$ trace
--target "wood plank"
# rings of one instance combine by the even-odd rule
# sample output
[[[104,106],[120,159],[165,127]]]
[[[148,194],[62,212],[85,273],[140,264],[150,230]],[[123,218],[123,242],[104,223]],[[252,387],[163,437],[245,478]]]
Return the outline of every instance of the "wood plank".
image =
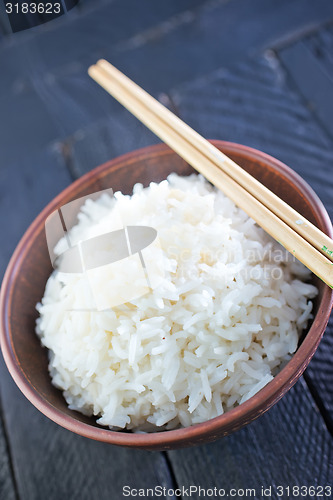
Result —
[[[0,498],[7,500],[17,500],[17,496],[15,486],[15,480],[12,473],[11,458],[10,458],[8,445],[5,434],[4,428],[4,424],[3,419],[1,415],[0,420]],[[2,415],[2,407],[1,409],[1,413]]]
[[[13,456],[13,462],[20,498],[34,500],[69,498],[75,500],[107,499],[122,498],[122,487],[128,485],[132,488],[152,488],[158,484],[171,488],[173,483],[164,454],[160,452],[151,453],[108,445],[84,438],[62,428],[45,417],[29,403],[17,388],[4,367],[1,359],[0,367],[2,391],[6,402],[6,418]]]
[[[272,494],[269,498],[278,499],[278,485],[285,487],[302,486],[331,485],[333,470],[333,446],[331,437],[323,425],[321,417],[314,406],[305,383],[302,379],[289,391],[285,397],[268,412],[251,424],[237,432],[214,443],[194,448],[168,452],[177,482],[187,488],[191,485],[199,485],[206,489],[214,487],[225,489],[228,494],[231,489],[255,489],[255,494],[251,497],[257,499],[264,498],[261,492],[261,487],[272,487]],[[288,498],[286,491],[280,498]],[[291,494],[289,498],[298,498]],[[312,498],[309,494],[305,498]],[[235,497],[241,498],[244,494]]]
[[[173,90],[171,95],[182,117],[206,137],[231,140],[259,148],[279,158],[297,170],[317,191],[332,215],[333,183],[326,170],[327,164],[333,160],[331,142],[313,120],[312,112],[304,106],[302,98],[292,88],[277,59],[271,54],[264,58],[240,64],[229,69],[224,69]],[[316,485],[329,482],[332,471],[332,442],[306,385],[301,381],[285,398],[264,417],[240,432],[216,443],[191,450],[172,452],[168,453],[178,485],[198,484],[207,488],[214,486],[226,488],[255,488],[259,490],[261,486],[302,484],[310,486],[316,477]],[[332,330],[329,326],[317,355],[318,361],[314,367],[311,361],[309,376],[319,392],[318,379],[329,395],[328,399],[320,400],[328,413],[331,409],[333,380],[331,370],[327,368],[331,355]],[[105,128],[89,133],[74,145],[74,159],[86,147],[96,148]],[[109,124],[108,137],[117,137],[126,114],[114,123]],[[132,132],[134,123],[127,128]],[[110,146],[110,153],[115,152]],[[78,160],[76,166],[81,168]],[[301,427],[302,433],[297,432]]]
[[[172,0],[158,3],[154,0],[146,0],[140,4],[140,15],[137,15],[137,0],[115,0],[111,2],[100,2],[92,9],[73,9],[69,15],[63,16],[58,20],[41,26],[33,30],[29,30],[15,34],[15,37],[11,37],[10,43],[4,43],[0,55],[1,65],[5,75],[7,72],[8,60],[6,52],[14,48],[15,56],[21,59],[21,66],[16,68],[14,79],[18,78],[31,73],[30,62],[30,56],[35,57],[40,66],[47,72],[66,65],[77,67],[78,64],[83,64],[85,68],[91,63],[109,47],[138,34],[142,31],[156,27],[159,23],[163,23],[189,9],[194,9],[208,0]],[[20,57],[23,52],[28,60]]]
[[[56,140],[64,141],[70,136],[78,135],[90,125],[96,130],[96,122],[110,116],[116,122],[119,108],[112,99],[89,78],[86,72],[88,64],[101,55],[108,55],[156,95],[161,91],[221,66],[233,64],[236,60],[249,54],[249,46],[254,52],[273,40],[274,36],[281,36],[301,26],[306,26],[310,18],[319,24],[333,9],[333,4],[320,0],[320,8],[313,9],[313,4],[307,0],[302,1],[302,9],[298,0],[280,2],[278,8],[259,0],[255,0],[256,9],[243,0],[236,0],[226,3],[221,0],[199,7],[203,0],[189,4],[190,0],[174,1],[161,9],[153,8],[150,1],[140,16],[132,16],[130,26],[125,23],[125,8],[134,11],[134,4],[118,1],[98,5],[94,10],[51,24],[47,30],[41,27],[33,33],[18,34],[10,45],[5,44],[0,51],[0,60],[3,70],[0,86],[2,112],[7,119],[0,138],[0,148],[4,162],[23,153],[29,154]],[[128,47],[115,49],[115,44],[145,28],[140,39],[130,38]],[[180,17],[176,16],[191,6],[196,8],[191,15]],[[117,20],[117,31],[109,29],[109,17]],[[93,25],[99,30],[98,36],[90,32]],[[231,33],[232,26],[237,26],[241,33]],[[243,23],[238,23],[239,12],[242,12]],[[21,147],[15,148],[19,136]],[[216,33],[222,38],[216,41],[214,37]],[[30,127],[32,115],[35,127]],[[231,47],[227,39],[235,41]],[[165,19],[174,20],[165,24]],[[261,13],[257,20],[257,12]]]
[[[93,127],[88,127],[73,136],[75,137],[69,139],[67,150],[68,155],[67,159],[69,167],[75,176],[77,177],[97,166],[115,157],[138,148],[143,147],[160,142],[156,136],[145,128],[142,124],[136,123],[134,117],[130,116],[124,116],[121,111],[115,118],[101,120]]]
[[[305,106],[302,98],[291,85],[278,60],[271,54],[266,57],[239,64],[229,69],[221,69],[207,76],[173,90],[171,96],[184,120],[201,134],[208,138],[229,140],[260,149],[276,157],[286,163],[308,181],[322,199],[331,215],[333,215],[333,179],[329,172],[329,165],[333,163],[332,142],[314,120],[311,111]]]
[[[58,500],[62,498],[89,500],[93,498],[121,498],[123,486],[128,485],[132,488],[153,488],[157,483],[169,488],[173,485],[164,454],[159,452],[153,453],[117,447],[87,439],[72,433],[51,422],[33,407],[18,390],[5,373],[5,397],[10,400],[6,414],[13,452],[13,461],[19,489],[20,498],[32,500]]]
[[[305,377],[307,382],[325,420],[326,424],[332,435],[333,435],[333,393],[332,389],[333,383],[333,365],[332,361],[333,343],[333,318],[332,316],[323,338],[321,341],[317,351],[312,359],[308,368],[305,374]]]
[[[92,4],[93,5],[94,5],[98,3],[105,3],[113,1],[114,0],[79,0],[78,4],[77,5],[78,10],[83,10],[86,8],[90,8]]]
[[[304,40],[304,42],[318,60],[322,68],[322,70],[326,72],[329,77],[333,80],[333,26],[330,25],[317,32],[313,35]]]
[[[1,248],[0,253],[0,277],[2,277],[10,257],[16,245],[28,226],[48,202],[72,181],[64,162],[58,152],[49,148],[17,161],[1,162],[0,179],[0,211],[2,215],[0,219]]]
[[[114,1],[115,0],[79,0],[79,1],[75,7],[75,9],[74,13],[80,15],[82,12],[91,11],[95,9],[96,5],[106,3],[110,3]]]
[[[132,115],[116,102],[113,113],[97,122],[92,126],[87,126],[72,136],[66,144],[67,158],[69,167],[75,176],[79,176],[97,166],[115,157],[138,148],[144,147],[152,144],[156,144],[161,141]],[[173,104],[165,93],[159,96],[159,100],[170,109],[173,109]],[[108,102],[113,101],[105,92]]]
[[[13,383],[1,356],[0,361],[0,383],[4,416],[13,458],[13,464],[19,494],[22,499],[37,500],[66,498],[87,500],[93,498],[121,498],[123,485],[148,488],[158,484],[172,487],[172,480],[164,454],[160,453],[151,454],[110,446],[83,438],[63,429],[46,418],[29,403]],[[2,274],[16,243],[30,222],[44,206],[49,201],[71,181],[63,160],[58,151],[46,150],[33,157],[31,156],[24,161],[5,166],[2,171],[0,206],[1,213],[7,216],[0,219],[0,233],[7,235],[2,241],[0,253],[0,270]],[[5,445],[2,438],[0,420],[0,498],[9,499],[15,498],[11,484],[11,477],[8,471],[8,455],[4,452]],[[2,496],[1,491],[7,494]]]
[[[211,75],[175,89],[171,95],[179,110],[181,117],[191,126],[206,137],[234,141],[260,149],[280,159],[299,173],[314,189],[325,205],[331,218],[333,219],[333,178],[330,167],[333,163],[332,142],[314,119],[311,110],[304,105],[304,100],[297,92],[280,65],[278,60],[271,53],[264,58],[237,65],[231,69],[222,69]],[[333,420],[333,375],[331,359],[333,340],[333,314],[326,332],[318,350],[307,371],[307,379],[330,428]]]
[[[9,21],[8,16],[6,12],[6,8],[4,2],[1,2],[0,5],[0,43],[2,43],[5,38],[7,38],[8,35],[12,33],[11,27]]]
[[[147,34],[143,45],[125,44],[123,50],[114,51],[112,47],[106,48],[104,56],[150,92],[160,91],[208,73],[219,67],[228,66],[259,52],[266,48],[270,48],[297,33],[311,32],[317,27],[333,18],[333,2],[321,0],[315,3],[310,0],[281,0],[277,2],[273,0],[235,0],[231,2],[217,1],[207,5],[200,9],[193,18],[187,18],[172,30],[166,30],[164,37],[159,33]]]
[[[30,155],[36,154],[53,140],[58,134],[55,122],[51,119],[47,109],[35,90],[30,88],[27,90],[23,85],[15,95],[15,97],[9,98],[7,91],[0,95],[1,122],[0,145],[0,157],[1,165],[7,165],[25,158]]]
[[[48,29],[41,27],[33,32],[19,33],[7,44],[3,44],[0,50],[0,58],[2,69],[2,76],[0,80],[0,106],[3,118],[0,137],[0,153],[2,161],[6,162],[31,154],[56,140],[63,140],[94,121],[104,118],[113,113],[115,103],[87,76],[88,58],[92,61],[97,57],[95,43],[102,44],[116,43],[120,38],[136,34],[138,30],[147,28],[164,21],[189,8],[195,8],[205,0],[174,0],[161,4],[158,8],[153,0],[146,1],[140,11],[140,16],[127,16],[126,12],[135,11],[136,0],[118,1],[99,4],[94,10],[84,11],[81,15],[69,16],[56,23],[51,23]],[[49,71],[59,64],[64,65],[69,62],[69,67],[56,76]],[[110,30],[109,18],[116,19],[115,28]],[[92,27],[96,30],[95,34],[85,35]],[[86,62],[82,65],[81,54]],[[20,148],[16,147],[18,139],[20,143]]]
[[[227,2],[223,0],[174,0],[157,5],[154,0],[146,0],[140,7],[140,15],[127,16],[128,12],[135,12],[136,0],[118,0],[110,3],[100,4],[92,11],[88,10],[81,15],[66,16],[46,28],[42,27],[36,31],[17,34],[12,44],[5,44],[0,52],[0,61],[5,78],[4,83],[0,82],[0,90],[12,87],[6,75],[15,80],[25,78],[37,71],[47,80],[53,75],[84,73],[87,67],[99,57],[107,57],[151,92],[164,91],[179,83],[212,71],[218,67],[231,64],[267,47],[271,47],[276,41],[293,33],[316,27],[333,18],[333,4],[328,0],[318,0],[315,5],[311,0],[282,0],[278,3],[274,0],[235,0]],[[12,60],[19,60],[21,65],[13,68]],[[111,30],[109,24],[115,19]]]
[[[2,213],[8,213],[9,221],[1,227],[8,236],[2,247],[0,265],[2,270],[16,242],[30,220],[50,198],[70,180],[61,156],[49,150],[36,156],[36,150],[59,138],[70,148],[67,163],[77,175],[109,157],[152,141],[141,125],[134,125],[134,119],[102,97],[94,100],[96,90],[83,79],[88,61],[99,56],[114,38],[101,20],[100,38],[93,24],[102,18],[92,14],[87,24],[72,21],[73,37],[69,30],[49,29],[53,34],[23,37],[0,51],[0,56],[9,70],[1,76],[0,89],[11,89],[11,105],[17,96],[31,94],[21,100],[33,117],[35,103],[39,126],[46,128],[36,135],[26,122],[18,138],[23,148],[33,146],[22,163],[12,162],[12,154],[16,154],[15,127],[22,125],[16,120],[10,124],[10,133],[5,130],[8,145],[2,142],[6,163],[15,170],[2,172],[1,193],[7,201],[0,208]],[[183,116],[206,135],[215,138],[227,138],[259,147],[282,159],[299,171],[313,186],[332,211],[332,182],[325,169],[332,160],[332,142],[325,137],[301,99],[290,87],[276,60],[272,58],[268,61],[256,61],[219,71],[208,78],[174,89],[172,94],[179,105]],[[244,0],[233,0],[230,4],[216,3],[204,8],[198,16],[185,18],[168,33],[162,22],[157,32],[147,31],[141,39],[131,38],[129,44],[109,49],[129,73],[156,93],[224,65],[229,66],[264,46],[300,27],[306,29],[310,22],[319,23],[328,18],[332,4],[321,0],[315,5],[308,0],[276,3],[254,0],[252,10]],[[151,487],[165,479],[166,486],[173,484],[163,453],[149,454],[120,449],[89,441],[63,430],[45,418],[26,401],[16,388],[2,365],[0,383],[6,410],[5,416],[11,443],[20,496],[25,499],[92,498],[121,498],[121,487],[129,480],[134,487]],[[299,384],[276,408],[246,429],[213,445],[170,454],[179,485],[191,482],[247,487],[262,481],[281,481],[286,486],[297,479],[325,481],[332,471],[332,444],[306,388]],[[332,397],[332,378],[321,359],[329,362],[330,340],[324,349],[325,357],[318,351],[315,383],[323,379],[324,390]],[[146,11],[147,28],[157,26]],[[22,198],[13,213],[11,199]],[[131,23],[124,40],[136,32]],[[56,41],[62,48],[62,55],[56,51]],[[89,47],[80,43],[89,39]],[[332,339],[332,329],[325,336]],[[254,480],[246,483],[253,472]],[[117,14],[122,19],[121,5]],[[4,186],[12,186],[7,194]],[[100,109],[94,114],[97,101]],[[291,460],[284,460],[287,452]]]
[[[333,93],[333,28],[331,27],[308,39],[300,41],[293,45],[279,52],[279,56],[297,87],[311,109],[328,134],[333,138],[333,101],[331,97]]]

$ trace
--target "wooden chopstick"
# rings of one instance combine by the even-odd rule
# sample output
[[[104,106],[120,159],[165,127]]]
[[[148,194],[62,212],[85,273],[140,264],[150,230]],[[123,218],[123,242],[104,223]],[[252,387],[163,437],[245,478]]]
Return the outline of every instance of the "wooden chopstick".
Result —
[[[166,121],[195,147],[202,152],[220,168],[238,183],[248,191],[280,218],[285,222],[328,258],[333,261],[333,240],[331,239],[314,225],[262,184],[258,180],[243,169],[227,156],[210,143],[155,99],[116,68],[108,62],[104,60],[100,60],[96,64],[102,68],[113,78],[119,82],[122,86],[133,94],[152,111],[158,114],[162,120]]]
[[[273,237],[332,288],[333,286],[333,264],[319,251],[300,234],[296,231],[304,224],[291,227],[275,213],[262,203],[262,193],[260,201],[250,191],[248,184],[244,187],[222,169],[227,162],[229,168],[236,164],[222,153],[223,164],[221,165],[219,151],[153,98],[121,73],[105,61],[100,61],[98,64],[89,68],[89,75],[182,157],[229,197]],[[332,241],[317,228],[313,226],[320,234],[328,239],[324,245],[333,245]],[[300,214],[295,211],[297,218],[307,224]],[[280,199],[268,190],[279,202]],[[252,187],[252,176],[247,174],[250,178]],[[244,171],[237,165],[238,170]],[[192,145],[195,140],[196,146]],[[232,175],[237,178],[237,174]],[[230,161],[226,162],[225,158]]]

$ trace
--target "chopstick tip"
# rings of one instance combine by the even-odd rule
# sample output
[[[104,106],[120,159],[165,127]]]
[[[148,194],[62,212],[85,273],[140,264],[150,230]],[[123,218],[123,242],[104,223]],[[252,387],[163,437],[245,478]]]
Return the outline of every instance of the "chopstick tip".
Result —
[[[97,65],[101,66],[108,65],[111,63],[107,63],[109,62],[102,58],[98,60],[96,64]]]
[[[95,64],[91,65],[90,68],[89,66],[87,71],[89,75],[89,76],[93,78],[96,70],[97,69]]]

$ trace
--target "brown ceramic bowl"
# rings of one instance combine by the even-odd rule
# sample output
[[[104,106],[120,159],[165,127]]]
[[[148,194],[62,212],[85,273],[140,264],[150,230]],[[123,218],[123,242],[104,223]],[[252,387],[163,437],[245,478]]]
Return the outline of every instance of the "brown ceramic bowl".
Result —
[[[169,449],[188,446],[215,440],[240,428],[263,414],[287,392],[302,374],[316,350],[328,321],[332,305],[332,290],[318,280],[314,279],[319,289],[319,295],[315,303],[314,318],[296,353],[284,369],[265,387],[245,403],[221,416],[204,423],[181,429],[147,434],[112,431],[97,425],[94,419],[68,409],[61,392],[52,386],[47,367],[47,350],[42,348],[34,330],[37,315],[35,305],[42,297],[46,282],[52,270],[46,244],[44,223],[50,213],[71,200],[108,187],[130,193],[134,184],[138,181],[146,185],[151,181],[160,181],[173,171],[185,176],[194,170],[165,145],[158,145],[139,150],[115,159],[93,170],[72,184],[55,198],[42,212],[31,225],[20,242],[10,262],[2,285],[1,296],[1,346],[9,371],[22,392],[40,411],[63,427],[86,437],[118,445],[149,449]],[[310,187],[292,170],[277,160],[261,152],[237,144],[215,141],[214,144],[325,232],[332,237],[332,226],[325,208]]]

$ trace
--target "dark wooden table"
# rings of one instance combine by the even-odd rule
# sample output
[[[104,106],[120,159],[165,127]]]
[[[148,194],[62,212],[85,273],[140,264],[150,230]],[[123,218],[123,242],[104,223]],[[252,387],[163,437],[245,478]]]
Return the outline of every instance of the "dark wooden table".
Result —
[[[87,66],[101,57],[107,58],[166,104],[206,137],[234,141],[258,148],[282,160],[302,175],[316,191],[333,218],[333,0],[82,0],[69,14],[32,30],[10,35],[3,16],[0,22],[0,222],[1,235],[0,270],[2,276],[15,246],[30,222],[51,199],[74,179],[101,163],[120,154],[159,141],[101,89],[87,75]],[[332,486],[333,471],[332,442],[333,416],[333,318],[316,354],[304,376],[284,398],[260,419],[238,432],[213,444],[171,452],[147,452],[120,448],[88,440],[59,427],[36,410],[17,389],[1,358],[0,459],[0,500],[121,499],[125,484],[133,488],[152,488],[158,485],[174,488],[195,485],[205,488],[223,488],[236,498],[248,496],[262,498],[261,488],[272,488],[271,498],[299,498],[296,493],[288,495],[287,486]],[[279,497],[279,485],[285,487],[283,495]],[[301,498],[315,498],[311,491]]]

